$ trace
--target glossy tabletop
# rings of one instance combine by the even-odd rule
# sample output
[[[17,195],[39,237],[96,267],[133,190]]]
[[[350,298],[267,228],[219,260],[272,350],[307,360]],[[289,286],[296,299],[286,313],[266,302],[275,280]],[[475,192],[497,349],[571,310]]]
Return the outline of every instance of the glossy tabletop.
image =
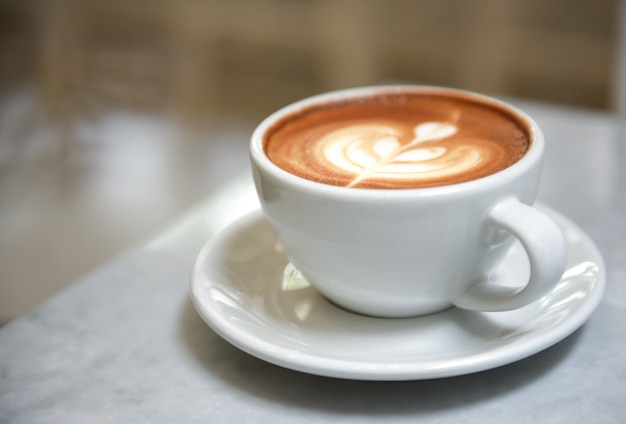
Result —
[[[464,376],[415,381],[387,382],[345,380],[306,374],[272,365],[240,351],[218,336],[203,322],[189,299],[189,278],[196,257],[208,238],[257,205],[248,169],[241,164],[241,177],[217,190],[143,245],[122,253],[31,312],[0,328],[0,423],[201,422],[315,423],[338,422],[491,423],[621,423],[626,422],[626,331],[626,167],[626,126],[613,116],[597,112],[528,102],[516,102],[540,123],[548,140],[544,172],[538,200],[571,219],[597,243],[606,264],[607,285],[603,301],[585,324],[568,338],[537,354],[505,366]]]

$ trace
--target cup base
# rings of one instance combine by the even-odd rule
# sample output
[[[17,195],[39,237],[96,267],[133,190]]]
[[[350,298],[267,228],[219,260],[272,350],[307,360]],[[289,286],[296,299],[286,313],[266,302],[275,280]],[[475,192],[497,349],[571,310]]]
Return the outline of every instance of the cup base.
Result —
[[[447,302],[441,302],[434,304],[430,303],[427,305],[421,304],[417,305],[413,304],[410,305],[397,303],[387,302],[387,304],[370,304],[363,307],[364,303],[362,299],[358,302],[348,297],[337,300],[335,296],[330,296],[309,282],[292,263],[288,263],[283,272],[282,286],[284,290],[293,290],[305,288],[310,286],[331,304],[343,310],[357,315],[376,318],[395,319],[403,319],[421,317],[443,312],[454,307],[453,303]]]
[[[372,313],[368,311],[360,311],[337,303],[322,294],[321,294],[324,299],[334,306],[347,312],[364,317],[387,319],[409,319],[429,316],[444,312],[455,307],[455,306],[451,304],[444,307],[429,312],[407,313],[400,312]]]

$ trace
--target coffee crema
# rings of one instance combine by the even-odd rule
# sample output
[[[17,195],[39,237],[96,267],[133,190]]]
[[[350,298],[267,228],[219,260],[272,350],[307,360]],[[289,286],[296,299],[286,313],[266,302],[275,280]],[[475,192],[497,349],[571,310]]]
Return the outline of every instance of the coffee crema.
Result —
[[[465,182],[491,175],[512,165],[524,155],[532,143],[532,130],[524,119],[503,106],[456,92],[418,91],[399,92],[364,95],[360,97],[331,101],[307,107],[284,117],[272,125],[265,134],[264,149],[269,159],[279,167],[299,177],[326,184],[346,187],[387,189],[431,187]]]

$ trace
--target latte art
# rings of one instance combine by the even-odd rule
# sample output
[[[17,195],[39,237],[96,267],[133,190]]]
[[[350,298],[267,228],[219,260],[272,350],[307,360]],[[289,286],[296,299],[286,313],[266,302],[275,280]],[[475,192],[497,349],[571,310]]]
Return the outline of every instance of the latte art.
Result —
[[[465,140],[464,144],[446,145],[437,141],[451,137],[457,133],[457,127],[451,123],[428,122],[416,126],[414,130],[415,137],[408,143],[404,144],[400,141],[400,132],[389,126],[372,124],[355,125],[337,130],[327,135],[320,140],[315,152],[318,161],[324,161],[348,172],[354,173],[355,177],[347,186],[355,186],[369,178],[384,179],[437,179],[469,171],[491,156],[488,149],[481,148],[481,143],[472,143],[472,140]]]
[[[402,188],[427,187],[467,181],[485,176],[506,168],[523,156],[530,143],[530,137],[519,126],[515,120],[486,105],[469,103],[464,99],[439,98],[435,96],[416,96],[392,98],[387,95],[382,102],[348,102],[331,108],[309,111],[278,126],[266,141],[266,152],[271,160],[285,170],[301,177],[328,184],[362,188]]]

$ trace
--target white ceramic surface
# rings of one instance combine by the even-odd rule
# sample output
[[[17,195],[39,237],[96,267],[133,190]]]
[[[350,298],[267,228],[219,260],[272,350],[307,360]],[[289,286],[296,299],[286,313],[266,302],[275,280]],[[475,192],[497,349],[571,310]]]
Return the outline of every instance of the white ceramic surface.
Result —
[[[460,375],[497,367],[532,355],[558,342],[572,333],[584,323],[599,303],[605,286],[605,271],[602,257],[591,239],[573,222],[550,208],[539,207],[557,222],[566,236],[568,248],[568,269],[554,290],[541,299],[521,309],[505,312],[478,312],[454,308],[430,316],[402,319],[372,318],[351,313],[334,306],[302,280],[285,278],[283,272],[288,263],[284,255],[278,251],[273,233],[259,211],[247,215],[226,228],[207,243],[197,258],[191,281],[191,296],[196,309],[208,325],[230,343],[257,357],[278,365],[313,374],[351,379],[376,380],[415,380]],[[506,257],[496,276],[501,284],[516,284],[528,277],[528,262],[520,245],[516,243]]]
[[[507,104],[475,93],[434,87],[410,86],[381,86],[342,90],[304,99],[275,112],[257,127],[251,138],[250,155],[255,185],[264,214],[291,261],[321,294],[347,309],[369,315],[383,317],[413,317],[443,311],[454,305],[470,310],[501,311],[522,307],[538,299],[554,287],[565,268],[564,240],[558,228],[547,216],[528,206],[534,203],[541,173],[545,145],[542,131],[529,115]],[[445,97],[453,96],[502,110],[526,123],[532,141],[527,151],[517,162],[499,172],[463,183],[413,189],[355,189],[314,182],[289,173],[272,162],[265,153],[265,135],[278,122],[312,106],[372,96],[414,92]],[[493,284],[489,277],[516,237],[528,253],[532,270],[530,278],[515,287],[504,288]],[[444,125],[456,128],[452,120],[448,122],[422,123],[418,126]]]

